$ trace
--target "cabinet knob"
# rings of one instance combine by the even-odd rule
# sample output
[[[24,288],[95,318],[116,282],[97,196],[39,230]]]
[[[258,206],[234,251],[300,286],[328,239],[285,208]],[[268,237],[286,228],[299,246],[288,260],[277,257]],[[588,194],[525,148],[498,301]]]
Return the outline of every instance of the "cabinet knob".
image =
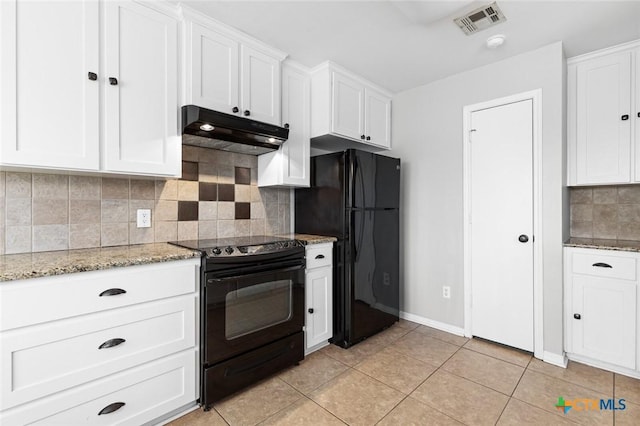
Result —
[[[629,115],[626,114],[621,116],[621,120],[625,121],[629,119]]]
[[[309,308],[308,310],[309,314],[313,314],[314,313],[314,309],[313,308]]]
[[[250,112],[249,110],[245,110],[244,113],[245,116],[250,116]]]
[[[368,136],[366,138],[367,141],[371,140],[371,138],[372,137]]]
[[[124,406],[127,405],[123,402],[115,402],[111,404],[110,404],[102,409],[98,414],[98,415],[102,415],[109,414],[118,410]]]
[[[574,319],[580,320],[581,319],[581,315],[576,313],[576,314],[573,315]]]
[[[638,112],[637,115],[638,118],[640,118],[640,112]]]
[[[363,139],[365,139],[365,135],[363,135],[365,134],[361,135],[361,139],[365,140]]]
[[[284,126],[284,128],[289,129],[290,126],[289,123],[285,123]],[[640,117],[640,112],[639,115]]]
[[[118,85],[118,81],[117,78],[113,77],[109,77],[109,81],[110,85],[114,85],[112,86]]]
[[[232,112],[236,113],[239,112],[239,108],[236,106],[232,108]]]
[[[519,236],[518,239],[519,242],[524,243],[528,242],[529,240],[528,236],[524,234],[523,234]]]
[[[88,79],[92,81],[96,81],[98,77],[96,73],[92,72],[88,72]]]

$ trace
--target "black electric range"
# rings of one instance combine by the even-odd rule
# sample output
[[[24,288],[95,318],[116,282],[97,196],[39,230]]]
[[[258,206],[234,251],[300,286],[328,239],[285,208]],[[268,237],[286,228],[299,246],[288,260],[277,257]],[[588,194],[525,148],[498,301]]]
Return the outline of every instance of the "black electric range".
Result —
[[[304,359],[304,338],[303,333],[305,297],[304,278],[305,254],[304,245],[295,239],[269,236],[244,237],[172,242],[171,244],[202,251],[201,298],[201,340],[201,388],[200,403],[206,411],[212,403]]]

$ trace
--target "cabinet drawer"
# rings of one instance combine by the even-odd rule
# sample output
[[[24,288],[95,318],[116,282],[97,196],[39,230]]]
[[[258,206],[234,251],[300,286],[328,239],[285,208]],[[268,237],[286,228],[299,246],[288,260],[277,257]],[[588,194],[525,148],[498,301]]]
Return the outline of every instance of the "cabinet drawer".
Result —
[[[100,271],[95,271],[3,283],[0,287],[0,331],[91,313],[102,311],[194,292],[197,290],[199,259],[126,267]]]
[[[584,274],[602,277],[616,278],[630,280],[636,280],[636,258],[628,257],[574,252],[572,260],[572,273]]]
[[[332,263],[332,244],[321,244],[321,245],[309,247],[306,248],[306,268],[311,269],[326,266],[330,266]]]
[[[1,386],[0,409],[5,409],[70,388],[164,356],[184,350],[195,346],[195,296],[189,295],[162,301],[26,328],[4,333],[0,339],[0,369],[3,378]]]
[[[196,350],[188,350],[88,384],[47,398],[0,413],[0,424],[7,426],[30,424],[45,425],[137,425],[144,424],[196,400]],[[99,415],[100,411],[114,403],[125,403],[121,408],[108,414]]]

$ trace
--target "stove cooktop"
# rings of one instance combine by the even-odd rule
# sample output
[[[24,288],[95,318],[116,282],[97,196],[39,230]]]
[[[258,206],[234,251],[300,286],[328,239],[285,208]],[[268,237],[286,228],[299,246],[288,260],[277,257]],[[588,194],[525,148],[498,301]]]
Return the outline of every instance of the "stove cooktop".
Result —
[[[276,252],[303,245],[300,242],[292,238],[269,236],[252,236],[250,237],[241,237],[210,239],[175,241],[170,243],[178,246],[201,251],[209,258],[217,257],[244,256],[255,254],[270,253]]]

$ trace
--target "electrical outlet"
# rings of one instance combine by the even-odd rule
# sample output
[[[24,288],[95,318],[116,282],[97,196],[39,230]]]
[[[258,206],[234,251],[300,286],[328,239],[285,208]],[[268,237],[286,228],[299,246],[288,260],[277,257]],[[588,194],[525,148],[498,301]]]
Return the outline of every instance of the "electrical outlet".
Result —
[[[137,228],[147,228],[151,227],[151,210],[149,209],[137,209]]]
[[[450,286],[443,286],[442,289],[442,294],[443,298],[450,299],[451,297]]]

